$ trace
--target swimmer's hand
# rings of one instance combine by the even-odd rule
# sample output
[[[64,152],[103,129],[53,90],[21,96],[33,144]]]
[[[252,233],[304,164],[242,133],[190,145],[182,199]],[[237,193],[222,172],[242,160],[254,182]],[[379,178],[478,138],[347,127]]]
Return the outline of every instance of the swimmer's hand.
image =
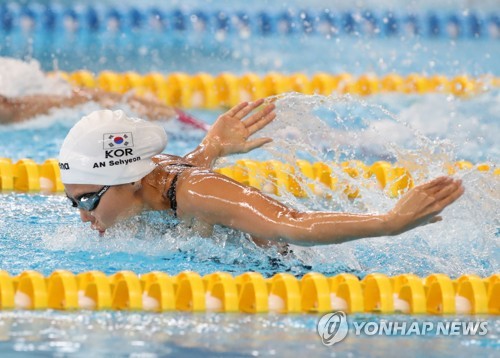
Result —
[[[450,177],[439,177],[427,183],[417,186],[404,195],[387,215],[387,221],[389,233],[393,235],[399,234],[419,226],[443,220],[438,214],[446,207],[458,199],[464,192],[461,180],[455,180]]]
[[[248,138],[271,122],[277,116],[274,112],[275,106],[274,104],[267,105],[259,111],[245,118],[252,111],[264,103],[263,99],[250,103],[244,102],[232,108],[227,112],[219,117],[213,125],[211,126],[201,144],[193,151],[184,156],[185,160],[194,165],[204,168],[212,169],[217,159],[223,156],[240,153],[246,153],[263,145],[272,141],[272,138],[260,138],[252,140],[248,140]]]
[[[260,110],[247,117],[252,111],[263,104],[265,100],[261,99],[254,102],[244,102],[232,108],[227,112],[219,117],[209,130],[202,144],[209,144],[217,146],[219,152],[219,156],[224,156],[241,153],[246,153],[263,145],[272,141],[272,138],[259,138],[248,141],[248,138],[266,126],[276,117],[274,104],[269,104]]]

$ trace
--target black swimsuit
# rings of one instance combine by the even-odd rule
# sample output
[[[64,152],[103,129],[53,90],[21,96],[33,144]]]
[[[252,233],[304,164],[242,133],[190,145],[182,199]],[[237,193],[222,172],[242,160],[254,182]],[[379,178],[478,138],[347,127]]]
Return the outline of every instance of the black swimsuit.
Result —
[[[183,170],[182,169],[180,170],[176,170],[173,178],[169,188],[166,193],[166,196],[169,201],[171,209],[172,209],[174,213],[174,217],[177,217],[177,207],[176,192],[176,188],[178,176]],[[194,167],[195,166],[190,164],[184,163],[177,163],[168,165],[170,167],[174,166],[175,167],[186,168],[190,167]]]

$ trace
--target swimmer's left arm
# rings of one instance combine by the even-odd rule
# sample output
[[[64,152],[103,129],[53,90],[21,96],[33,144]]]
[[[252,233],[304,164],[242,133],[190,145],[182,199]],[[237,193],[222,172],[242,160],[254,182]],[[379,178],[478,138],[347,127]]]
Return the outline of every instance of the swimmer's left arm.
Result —
[[[266,126],[276,117],[274,104],[268,104],[262,109],[247,117],[252,111],[263,104],[265,100],[261,99],[254,102],[244,102],[232,108],[227,112],[219,117],[215,123],[214,123],[201,143],[195,150],[184,157],[188,161],[194,165],[206,168],[212,168],[216,160],[221,157],[241,153],[246,153],[263,145],[272,141],[272,138],[259,138],[248,141],[248,138]]]
[[[435,223],[443,219],[437,214],[461,197],[464,191],[461,181],[448,177],[440,177],[415,187],[402,196],[393,209],[386,214],[366,214],[323,212],[299,212],[265,195],[257,189],[243,185],[227,177],[209,171],[193,169],[180,173],[177,188],[178,215],[182,219],[191,217],[213,225],[221,225],[240,230],[258,238],[304,246],[336,244],[362,238],[398,235],[419,226]]]

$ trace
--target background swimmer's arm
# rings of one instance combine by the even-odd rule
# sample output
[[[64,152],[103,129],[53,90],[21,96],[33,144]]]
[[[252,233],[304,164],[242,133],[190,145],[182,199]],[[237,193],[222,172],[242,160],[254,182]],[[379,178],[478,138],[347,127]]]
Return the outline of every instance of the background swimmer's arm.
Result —
[[[73,107],[79,104],[87,102],[88,99],[76,96],[42,95],[30,95],[28,96],[9,98],[3,97],[0,101],[0,122],[7,123],[17,122],[39,115],[48,113],[52,108],[69,107]]]
[[[128,105],[130,109],[142,117],[146,117],[151,120],[168,120],[177,117],[177,113],[173,108],[162,103],[156,98],[152,96],[144,97],[140,97],[131,93],[128,93],[124,95],[118,93],[110,92],[95,88],[75,88],[73,91],[73,97],[82,98],[86,99],[86,101],[93,101],[100,104],[103,108],[112,108],[122,103]]]
[[[220,157],[240,153],[246,153],[263,145],[272,141],[272,138],[261,138],[250,140],[247,139],[271,122],[276,116],[274,109],[274,104],[269,104],[259,111],[246,118],[249,113],[264,103],[263,99],[250,103],[244,102],[232,108],[227,112],[219,117],[216,122],[212,125],[203,141],[195,150],[184,157],[188,161],[193,164],[205,168],[212,168],[216,160]]]
[[[13,106],[9,98],[2,96],[0,96],[0,124],[13,122],[14,113],[13,110]]]
[[[102,107],[107,108],[113,107],[121,103],[129,105],[131,109],[140,115],[152,119],[170,119],[176,117],[177,114],[174,109],[161,103],[155,99],[142,98],[132,95],[126,96],[116,93],[108,92],[97,89],[92,89],[74,88],[70,96],[52,95],[34,95],[12,98],[3,98],[0,102],[0,123],[7,123],[16,122],[28,119],[38,115],[46,114],[55,108],[71,108],[92,101],[99,103]]]
[[[177,189],[178,211],[179,218],[196,218],[209,224],[222,225],[243,231],[263,239],[282,241],[305,246],[335,244],[362,238],[391,235],[396,235],[416,227],[441,220],[437,214],[460,197],[464,190],[460,182],[447,177],[442,177],[414,188],[404,195],[389,213],[381,215],[356,214],[325,212],[300,212],[290,208],[275,200],[266,196],[256,189],[242,185],[224,176],[204,171],[185,171],[179,178]]]

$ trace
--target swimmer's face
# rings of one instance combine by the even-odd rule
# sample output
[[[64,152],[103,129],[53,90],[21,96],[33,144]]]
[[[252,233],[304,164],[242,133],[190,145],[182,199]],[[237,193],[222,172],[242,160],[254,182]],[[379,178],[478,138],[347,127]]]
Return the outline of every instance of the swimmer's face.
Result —
[[[139,200],[136,194],[137,188],[131,184],[127,184],[111,186],[107,190],[103,191],[104,185],[99,185],[65,184],[65,190],[68,197],[72,202],[74,206],[81,200],[85,201],[86,198],[89,201],[95,200],[100,193],[99,202],[93,210],[86,210],[79,208],[81,219],[84,222],[90,222],[92,229],[97,230],[102,236],[105,230],[117,222],[137,214],[140,210]]]

